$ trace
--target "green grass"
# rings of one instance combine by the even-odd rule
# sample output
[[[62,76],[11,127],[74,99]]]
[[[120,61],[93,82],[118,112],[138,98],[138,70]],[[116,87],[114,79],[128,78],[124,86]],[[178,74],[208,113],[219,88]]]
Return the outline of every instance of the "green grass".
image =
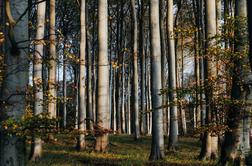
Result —
[[[88,146],[87,150],[83,152],[79,152],[75,150],[75,140],[69,136],[64,136],[60,135],[62,136],[57,136],[57,142],[53,143],[48,143],[44,144],[43,157],[41,161],[36,163],[28,162],[28,166],[81,166],[85,165],[96,166],[130,166],[155,165],[160,165],[193,166],[198,166],[202,165],[209,166],[213,165],[213,162],[201,161],[197,160],[200,148],[200,143],[198,139],[192,138],[179,138],[179,147],[177,151],[166,151],[166,156],[164,160],[153,162],[148,161],[151,145],[151,137],[144,137],[135,142],[133,137],[124,135],[120,136],[110,136],[110,143],[108,152],[104,153],[97,153],[92,151],[92,147],[94,143],[93,139],[88,141]]]

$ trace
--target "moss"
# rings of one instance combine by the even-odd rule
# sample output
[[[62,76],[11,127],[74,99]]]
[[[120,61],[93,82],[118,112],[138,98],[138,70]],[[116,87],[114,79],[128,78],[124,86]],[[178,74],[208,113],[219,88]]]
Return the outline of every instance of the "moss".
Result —
[[[179,148],[175,151],[166,151],[166,156],[163,160],[154,162],[152,161],[148,161],[151,145],[151,137],[144,137],[137,141],[134,141],[134,137],[125,135],[117,136],[111,136],[110,139],[109,150],[105,153],[97,153],[92,150],[94,145],[94,140],[88,139],[87,150],[83,152],[79,152],[75,150],[75,142],[73,137],[69,136],[62,135],[58,135],[57,138],[58,141],[53,143],[46,143],[44,146],[44,151],[43,155],[42,160],[37,163],[28,162],[28,166],[77,166],[86,165],[105,166],[103,165],[112,166],[120,165],[125,166],[138,166],[146,165],[150,166],[155,165],[165,165],[198,166],[203,165],[210,166],[215,163],[207,161],[203,162],[196,159],[198,155],[200,150],[200,144],[197,139],[191,138],[180,138],[179,143]]]

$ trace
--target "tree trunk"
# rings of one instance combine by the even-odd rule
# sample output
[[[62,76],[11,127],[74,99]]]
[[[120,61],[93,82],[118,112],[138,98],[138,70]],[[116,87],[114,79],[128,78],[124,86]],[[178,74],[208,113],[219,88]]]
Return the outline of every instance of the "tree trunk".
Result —
[[[101,132],[97,134],[96,141],[95,150],[97,151],[104,152],[107,148],[109,140],[108,139],[108,134],[105,130],[109,130],[109,74],[108,53],[108,19],[108,4],[107,0],[99,0],[98,3],[98,36],[99,47],[98,70],[98,86],[97,113],[97,126]]]
[[[80,52],[79,73],[80,71],[79,80],[79,117],[78,126],[80,134],[79,133],[77,148],[79,150],[84,150],[86,145],[85,141],[86,119],[86,107],[87,109],[86,102],[86,19],[85,14],[86,6],[86,2],[85,0],[81,0],[81,4],[80,11],[81,12],[80,17],[81,31]]]
[[[138,79],[138,37],[137,39],[138,33],[137,20],[137,16],[135,4],[135,0],[131,0],[132,16],[134,28],[133,29],[133,57],[134,65],[133,70],[134,82],[133,86],[134,96],[134,126],[135,132],[134,130],[135,138],[135,139],[139,139],[140,135],[139,122],[139,107],[138,100],[139,102],[138,95],[138,86],[139,88]]]
[[[37,17],[37,28],[36,41],[34,57],[34,64],[33,75],[34,95],[34,101],[35,99],[34,106],[34,115],[42,114],[43,110],[43,98],[42,69],[42,62],[44,43],[45,22],[46,2],[41,2],[43,3],[38,4]],[[41,159],[42,155],[42,142],[41,138],[36,138],[35,135],[32,139],[31,151],[30,156],[30,160],[35,161],[35,162]]]
[[[178,125],[177,106],[176,86],[176,71],[175,48],[173,27],[173,0],[169,0],[168,2],[167,0],[168,5],[167,12],[167,26],[168,34],[169,58],[169,85],[170,93],[169,91],[170,115],[170,123],[169,142],[169,148],[173,149],[176,148],[178,140]]]
[[[235,57],[234,62],[233,76],[232,83],[231,98],[234,102],[231,106],[227,114],[227,124],[230,130],[226,131],[221,153],[221,161],[222,165],[244,165],[246,156],[247,156],[250,149],[248,141],[249,132],[248,129],[250,125],[250,121],[248,119],[248,111],[251,111],[251,106],[245,107],[241,104],[235,101],[245,101],[251,104],[251,71],[243,67],[249,64],[249,59],[244,55],[244,51],[246,47],[247,35],[243,30],[247,25],[245,20],[242,20],[247,17],[247,4],[246,0],[236,0],[235,7],[235,15],[238,20],[236,20],[235,26],[240,28],[235,29],[236,42],[235,43],[235,53],[243,55]],[[244,82],[239,81],[244,79]]]
[[[157,0],[151,0],[150,3],[150,7],[151,11],[150,15],[151,27],[151,49],[152,47],[151,54],[152,59],[151,64],[151,81],[152,103],[153,114],[152,121],[152,140],[151,153],[149,159],[152,160],[158,160],[164,158],[164,143],[163,126],[163,122],[162,101],[162,96],[159,95],[160,91],[162,87],[161,76],[161,51],[160,34],[159,13],[159,1]]]
[[[204,60],[205,66],[204,70],[205,72],[205,91],[207,107],[206,108],[206,116],[205,123],[206,125],[210,124],[211,121],[213,117],[212,115],[214,110],[213,104],[213,98],[216,93],[213,88],[214,84],[213,80],[217,79],[216,78],[216,66],[215,57],[207,58],[210,57],[210,53],[207,49],[209,49],[213,48],[215,43],[214,39],[212,39],[216,34],[216,1],[210,0],[205,0],[206,6],[206,37],[207,37],[206,55],[207,55]],[[218,149],[218,145],[216,145],[217,141],[217,140],[216,136],[211,137],[211,133],[207,131],[204,134],[201,151],[200,158],[204,160],[206,159],[210,159],[210,158],[214,159],[217,157]],[[213,123],[217,123],[214,120]]]
[[[25,109],[25,95],[27,90],[28,78],[28,53],[29,43],[27,42],[29,38],[28,33],[28,14],[25,14],[22,18],[14,27],[13,31],[15,39],[17,42],[17,48],[13,49],[13,43],[6,42],[5,67],[5,73],[1,91],[0,94],[0,102],[1,100],[0,109],[1,110],[0,121],[2,122],[10,118],[19,121],[24,113]],[[0,161],[1,165],[8,166],[26,166],[25,142],[24,138],[16,135],[11,136],[1,131],[0,136]],[[28,0],[12,0],[11,2],[10,9],[14,18],[15,19],[19,18],[20,14],[24,13],[28,6]]]
[[[251,0],[247,0],[247,4],[248,8],[247,6],[248,16],[248,23],[249,39],[249,46],[250,44],[249,51],[249,55],[250,67],[252,70],[252,10],[250,10],[252,5],[252,1]]]
[[[138,14],[140,18],[139,19],[139,55],[140,59],[141,75],[141,115],[140,113],[141,123],[140,128],[141,134],[147,134],[147,116],[146,97],[146,79],[145,74],[146,76],[146,69],[145,71],[146,66],[145,65],[146,61],[145,48],[144,49],[145,45],[144,28],[144,7],[143,0],[141,2],[141,6],[139,3],[138,5],[142,7],[139,7],[139,12]]]
[[[48,111],[50,115],[52,118],[56,118],[56,97],[57,97],[55,85],[56,85],[56,46],[56,41],[55,16],[55,0],[50,0],[50,39],[50,60],[49,65],[50,63],[49,74],[49,80],[48,84],[49,88],[48,105]]]
[[[168,88],[167,87],[167,58],[166,45],[165,28],[165,0],[161,0],[160,3],[160,26],[161,44],[161,65],[162,70],[161,72],[162,80],[162,89]],[[167,118],[168,108],[166,107],[168,103],[168,97],[166,93],[164,94],[162,94],[162,100],[163,112],[164,134],[167,135],[168,127],[167,121],[169,120]]]

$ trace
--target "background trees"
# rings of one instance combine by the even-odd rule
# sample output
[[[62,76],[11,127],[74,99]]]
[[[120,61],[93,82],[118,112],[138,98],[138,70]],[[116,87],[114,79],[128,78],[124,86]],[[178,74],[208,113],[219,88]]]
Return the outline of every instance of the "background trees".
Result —
[[[143,0],[119,1],[109,0],[92,1],[88,0],[74,1],[61,0],[39,1],[32,0],[28,2],[6,1],[1,5],[0,48],[0,71],[1,105],[1,115],[1,141],[8,140],[15,141],[19,139],[17,130],[21,130],[28,139],[32,135],[38,138],[47,137],[53,133],[73,135],[77,139],[75,143],[80,151],[90,147],[85,143],[95,138],[94,150],[103,152],[110,148],[108,137],[117,134],[134,134],[135,139],[152,136],[151,152],[149,159],[154,160],[165,158],[164,150],[164,134],[169,137],[168,146],[174,150],[179,150],[178,137],[184,135],[192,135],[202,140],[200,159],[219,158],[218,148],[222,149],[221,162],[224,164],[228,162],[234,163],[237,159],[246,158],[250,148],[249,144],[250,114],[250,82],[251,56],[248,57],[248,32],[250,32],[250,13],[248,9],[248,21],[246,6],[250,1],[185,0],[167,1],[153,0],[149,3]],[[15,144],[10,146],[2,143],[1,152],[1,159],[6,160],[13,151]],[[17,124],[12,137],[6,135],[10,125]],[[39,150],[37,154],[32,152],[31,158],[36,160],[37,156],[41,156]],[[21,127],[27,125],[27,120],[35,122],[26,129]],[[41,147],[41,140],[35,139],[35,147]],[[218,145],[218,140],[224,140],[222,148]],[[28,66],[31,70],[28,74]],[[16,7],[17,2],[21,4]]]

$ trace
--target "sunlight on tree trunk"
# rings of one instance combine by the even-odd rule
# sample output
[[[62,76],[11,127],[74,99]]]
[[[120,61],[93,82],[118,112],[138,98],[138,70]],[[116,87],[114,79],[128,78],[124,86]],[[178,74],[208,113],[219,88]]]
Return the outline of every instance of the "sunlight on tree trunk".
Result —
[[[107,0],[99,0],[98,3],[98,36],[99,47],[98,70],[98,89],[97,110],[97,127],[99,130],[99,132],[96,138],[95,150],[98,151],[103,152],[107,150],[108,142],[108,134],[105,130],[109,129],[109,73],[108,52],[108,19],[108,4]]]
[[[44,50],[44,42],[45,22],[46,2],[44,2],[39,4],[38,3],[37,20],[37,30],[36,39],[35,48],[33,66],[33,75],[34,95],[34,101],[35,99],[34,106],[34,115],[42,114],[43,110],[43,98],[42,69],[42,59],[44,55],[43,48]],[[41,159],[42,155],[42,142],[41,138],[36,138],[35,135],[32,139],[32,141],[30,157],[31,160],[36,162]]]
[[[152,106],[152,115],[153,113],[152,120],[152,138],[151,153],[149,159],[152,160],[158,160],[164,158],[164,143],[163,126],[163,122],[162,101],[162,96],[159,95],[160,91],[162,87],[161,76],[161,48],[159,16],[159,1],[157,0],[152,0],[150,1],[150,5],[151,11],[150,9],[151,33],[151,49],[152,47],[151,54],[151,70],[152,68],[151,75],[151,84]]]

